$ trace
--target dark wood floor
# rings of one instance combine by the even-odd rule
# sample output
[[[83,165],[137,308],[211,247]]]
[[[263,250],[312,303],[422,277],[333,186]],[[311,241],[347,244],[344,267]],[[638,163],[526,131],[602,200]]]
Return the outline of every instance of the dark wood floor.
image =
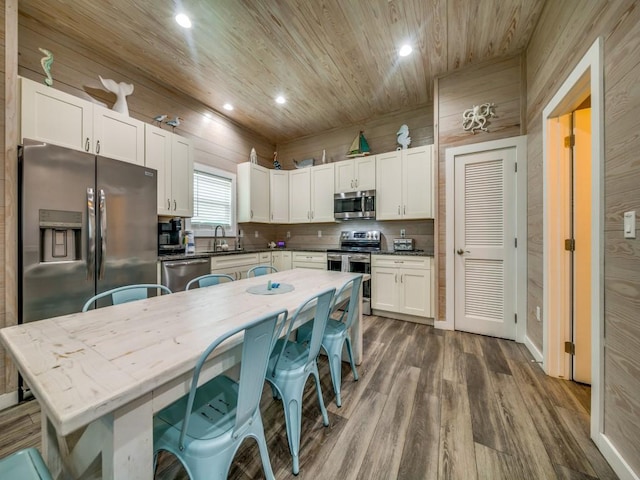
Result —
[[[589,387],[545,376],[523,346],[509,341],[458,332],[444,332],[431,327],[372,316],[365,318],[365,362],[359,367],[360,381],[355,382],[346,363],[343,369],[343,408],[335,407],[326,358],[320,360],[324,397],[329,410],[330,426],[323,428],[311,380],[307,385],[303,416],[299,479],[462,479],[466,480],[481,479],[612,479],[617,478],[589,437]],[[0,412],[0,457],[27,446],[38,446],[40,437],[39,409],[35,401]],[[272,466],[277,479],[293,479],[281,404],[271,398],[270,390],[265,388],[262,403],[263,417]],[[253,441],[246,441],[238,453],[229,476],[233,479],[252,479],[263,478],[257,447]],[[160,479],[187,479],[180,465],[170,455],[162,455],[156,475]]]

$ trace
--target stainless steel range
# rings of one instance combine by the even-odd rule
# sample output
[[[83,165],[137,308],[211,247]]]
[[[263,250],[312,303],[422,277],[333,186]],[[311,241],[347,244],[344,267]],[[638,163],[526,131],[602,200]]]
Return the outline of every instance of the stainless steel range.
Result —
[[[380,231],[342,231],[340,237],[340,249],[328,250],[327,254],[328,264],[328,270],[337,271],[371,274],[371,252],[381,250],[381,238]],[[370,279],[363,283],[363,314],[370,315],[371,311],[370,306],[371,290]]]

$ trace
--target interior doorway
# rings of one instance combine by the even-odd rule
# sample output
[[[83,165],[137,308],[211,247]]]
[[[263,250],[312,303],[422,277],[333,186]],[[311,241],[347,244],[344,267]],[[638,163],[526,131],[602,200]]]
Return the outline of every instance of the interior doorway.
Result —
[[[604,157],[602,39],[598,39],[576,66],[543,111],[543,303],[542,311],[543,333],[543,367],[547,375],[591,383],[591,436],[600,447],[603,431],[603,395],[602,386],[604,355],[604,341],[603,234],[604,230],[603,205]],[[573,343],[579,356],[575,358],[571,353]]]

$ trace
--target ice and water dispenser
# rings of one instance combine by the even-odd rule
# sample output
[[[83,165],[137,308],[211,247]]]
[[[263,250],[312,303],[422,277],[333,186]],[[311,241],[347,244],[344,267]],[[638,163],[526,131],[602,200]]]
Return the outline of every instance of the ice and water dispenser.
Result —
[[[77,211],[46,210],[42,209],[39,212],[40,242],[40,249],[41,255],[40,262],[55,262],[81,260],[81,254],[82,212]]]

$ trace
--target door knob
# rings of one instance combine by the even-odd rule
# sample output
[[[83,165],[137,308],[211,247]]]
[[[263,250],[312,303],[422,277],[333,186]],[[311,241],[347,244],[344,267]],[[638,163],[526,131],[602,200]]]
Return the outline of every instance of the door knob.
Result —
[[[458,249],[456,253],[459,255],[463,255],[465,253],[463,249]]]

